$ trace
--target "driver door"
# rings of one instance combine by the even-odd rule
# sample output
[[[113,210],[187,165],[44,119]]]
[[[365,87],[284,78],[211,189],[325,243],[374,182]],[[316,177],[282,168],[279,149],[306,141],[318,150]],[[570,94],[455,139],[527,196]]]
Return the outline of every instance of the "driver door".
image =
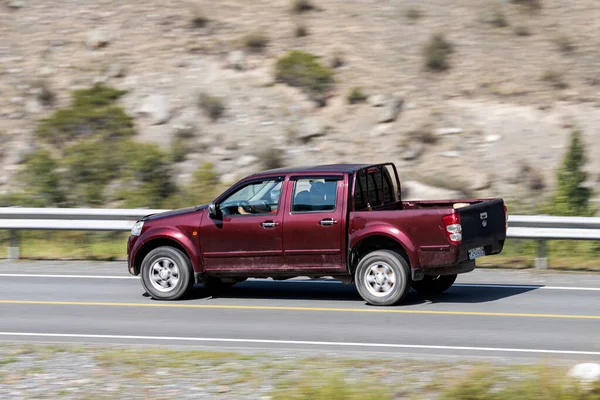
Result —
[[[200,231],[200,241],[204,259],[206,271],[244,274],[248,270],[255,271],[279,269],[284,265],[282,238],[282,228],[283,212],[281,205],[283,182],[283,177],[271,177],[247,182],[217,204],[219,211],[219,217],[214,219],[206,215],[202,221]]]

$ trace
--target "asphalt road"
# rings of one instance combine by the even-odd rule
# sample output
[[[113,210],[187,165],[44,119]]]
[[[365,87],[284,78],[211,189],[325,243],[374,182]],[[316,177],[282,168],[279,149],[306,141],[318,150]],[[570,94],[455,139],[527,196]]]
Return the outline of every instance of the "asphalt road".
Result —
[[[0,269],[0,341],[85,342],[135,343],[271,351],[295,351],[316,354],[351,354],[356,357],[478,357],[517,360],[575,360],[600,362],[600,274],[560,274],[535,271],[508,271],[480,270],[460,276],[456,285],[443,295],[427,297],[411,292],[406,303],[392,307],[372,307],[364,303],[353,286],[329,281],[248,281],[237,285],[220,298],[209,297],[201,284],[196,286],[190,299],[173,302],[156,302],[145,295],[138,278],[127,275],[125,263],[57,262],[17,262],[1,261]]]

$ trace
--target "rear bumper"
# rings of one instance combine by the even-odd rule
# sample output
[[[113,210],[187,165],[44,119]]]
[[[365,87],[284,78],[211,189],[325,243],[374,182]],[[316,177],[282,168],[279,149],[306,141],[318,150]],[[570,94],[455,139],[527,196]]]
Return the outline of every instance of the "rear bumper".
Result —
[[[412,270],[413,280],[419,280],[426,275],[445,275],[467,273],[473,271],[476,266],[476,259],[471,260],[469,257],[469,250],[479,246],[471,246],[467,244],[462,244],[458,246],[448,246],[443,249],[439,248],[435,251],[425,251],[421,250],[420,255],[421,267]],[[498,254],[502,251],[504,244],[504,240],[500,240],[483,246],[485,256]]]

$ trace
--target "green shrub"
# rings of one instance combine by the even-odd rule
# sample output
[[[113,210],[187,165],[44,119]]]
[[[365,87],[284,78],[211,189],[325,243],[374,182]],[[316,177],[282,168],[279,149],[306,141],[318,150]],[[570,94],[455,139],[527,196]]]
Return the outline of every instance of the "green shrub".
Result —
[[[57,110],[51,116],[40,121],[35,132],[38,137],[46,142],[60,147],[71,140],[82,138],[97,137],[103,140],[109,140],[128,137],[135,135],[134,122],[116,102],[125,92],[100,85],[87,89],[82,89],[74,92],[74,98],[70,107]]]
[[[200,108],[204,110],[211,120],[214,121],[218,120],[223,114],[225,110],[225,107],[222,99],[216,96],[211,95],[204,92],[199,95],[198,104]]]
[[[449,68],[449,65],[447,59],[448,55],[454,51],[454,46],[448,41],[447,41],[442,33],[433,34],[428,42],[424,45],[423,52],[425,59],[425,64],[427,68],[434,70],[445,70]]]
[[[285,56],[279,58],[276,64],[276,79],[291,86],[301,88],[306,91],[315,94],[328,92],[333,84],[333,72],[328,68],[316,62],[318,57],[309,53],[302,51],[292,51]]]
[[[569,148],[564,156],[561,167],[556,172],[557,185],[556,194],[553,200],[551,213],[555,215],[578,216],[589,216],[593,214],[589,206],[589,201],[592,195],[591,189],[583,185],[587,179],[587,174],[585,170],[585,166],[587,159],[585,152],[585,146],[582,139],[580,130],[576,129],[571,132]]]
[[[155,145],[133,142],[132,137],[135,133],[132,119],[116,102],[125,92],[99,85],[88,89],[74,91],[71,106],[54,112],[50,117],[40,120],[36,129],[38,136],[51,145],[51,151],[40,150],[28,157],[19,176],[25,188],[23,195],[17,194],[11,196],[9,200],[37,204],[44,206],[102,206],[108,201],[123,200],[126,206],[162,207],[166,199],[177,191],[172,182],[169,156]],[[126,189],[116,190],[112,185]],[[27,197],[34,200],[28,202]]]
[[[170,162],[167,154],[161,150],[156,144],[132,143],[129,152],[129,161],[123,169],[121,180],[127,189],[120,191],[119,195],[123,197],[126,207],[163,207],[168,202],[170,197],[176,195],[176,188],[172,180]]]
[[[27,156],[25,161],[24,168],[18,175],[21,182],[26,183],[24,197],[29,197],[31,201],[26,204],[10,204],[13,205],[27,205],[43,207],[62,205],[66,199],[65,191],[61,181],[61,176],[58,170],[60,165],[48,150],[39,150]]]
[[[185,161],[190,151],[189,145],[186,141],[174,138],[171,143],[171,158],[173,162],[177,163]]]
[[[219,182],[218,176],[214,169],[213,165],[209,162],[205,162],[198,167],[193,176],[192,181],[189,185],[179,190],[176,196],[171,197],[168,201],[167,207],[172,208],[186,207],[191,205],[204,204],[211,202],[220,194],[223,188]]]
[[[347,100],[349,104],[354,104],[364,102],[367,100],[368,96],[364,93],[362,91],[359,87],[353,87],[349,92],[347,96]]]
[[[268,40],[267,36],[261,33],[252,33],[254,34],[247,35],[244,39],[244,46],[250,51],[254,52],[258,52],[262,51],[266,48],[268,44]]]

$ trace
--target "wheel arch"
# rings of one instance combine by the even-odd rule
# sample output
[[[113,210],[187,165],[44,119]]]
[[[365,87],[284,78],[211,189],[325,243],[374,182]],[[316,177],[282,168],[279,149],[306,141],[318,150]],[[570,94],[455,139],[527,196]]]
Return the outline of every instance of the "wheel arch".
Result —
[[[188,257],[192,265],[193,270],[197,271],[197,262],[186,246],[171,237],[164,237],[156,237],[144,243],[136,253],[133,264],[134,266],[134,272],[137,276],[140,272],[141,266],[144,259],[151,251],[159,247],[163,247],[163,246],[176,248]]]
[[[348,269],[351,275],[353,276],[360,261],[365,255],[373,251],[386,249],[396,251],[404,257],[412,269],[417,268],[420,264],[412,243],[407,240],[402,240],[398,237],[386,234],[379,231],[354,239],[355,244],[351,246],[348,259]]]

